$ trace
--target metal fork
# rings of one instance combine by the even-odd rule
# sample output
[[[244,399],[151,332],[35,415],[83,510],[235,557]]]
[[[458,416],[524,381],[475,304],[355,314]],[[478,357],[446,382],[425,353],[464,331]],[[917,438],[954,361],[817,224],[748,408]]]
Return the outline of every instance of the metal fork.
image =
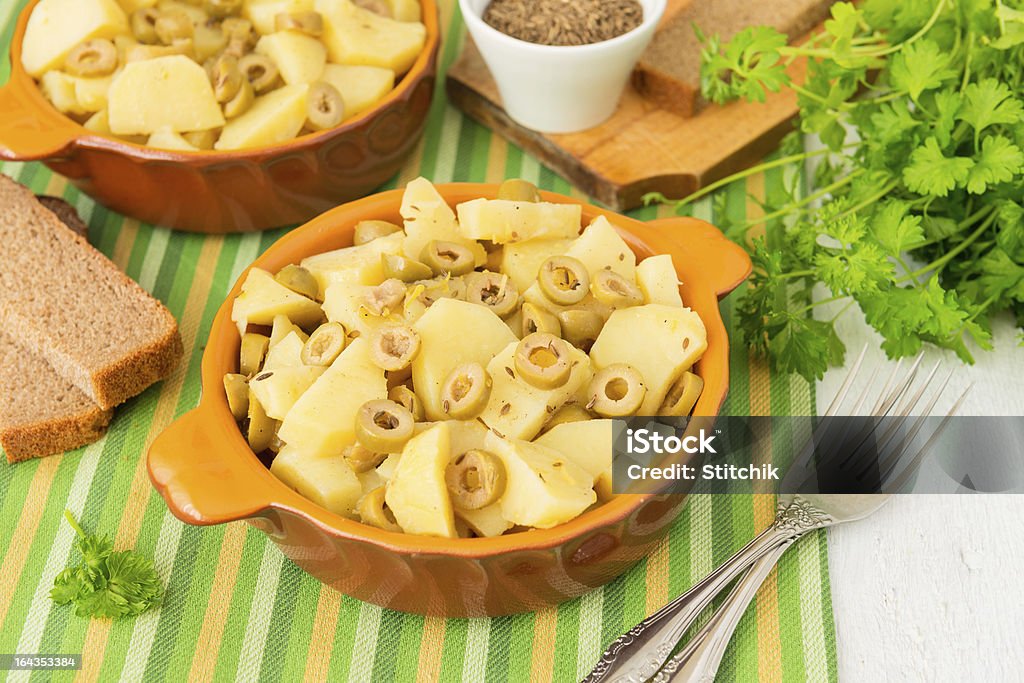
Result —
[[[810,531],[866,516],[882,505],[886,496],[841,496],[845,499],[861,498],[863,510],[855,506],[838,514],[823,514],[803,497],[784,499],[774,523],[695,586],[613,642],[583,683],[611,680],[640,683],[655,676],[697,617],[726,586],[764,557],[770,556],[757,566],[758,572],[748,574],[750,583],[760,584],[781,555],[794,541]],[[932,370],[923,386],[915,393],[908,393],[923,360],[919,356],[906,374],[899,379],[900,363],[893,371],[871,413],[874,417],[887,417],[896,411],[897,421],[879,439],[879,448],[889,448],[883,462],[883,479],[889,478],[899,458],[914,439],[908,437],[890,447],[891,442],[934,378],[938,368]],[[732,608],[720,617],[715,617],[674,661],[674,666],[666,675],[690,669],[689,661],[711,666],[713,676],[725,647],[718,638],[710,638],[714,625],[733,625],[724,637],[726,645],[735,625],[731,619],[737,610],[736,622],[757,589],[745,583],[736,587],[725,604]],[[783,481],[782,490],[801,490],[803,483],[817,477],[812,460],[816,443],[837,435],[827,433],[830,426],[827,420],[815,432],[815,436],[795,459]],[[865,346],[824,417],[834,417],[846,398],[863,363]],[[893,484],[902,486],[918,465],[945,424],[945,419],[930,441]],[[851,414],[859,414],[870,395],[867,388],[856,401]],[[854,435],[853,442],[857,444],[867,440],[873,430],[867,428]],[[949,378],[947,378],[924,412],[930,411]],[[915,437],[923,424],[923,416],[910,428]],[[843,464],[847,468],[859,450],[859,445]],[[961,395],[950,415],[958,409],[963,400]],[[849,431],[852,423],[848,422],[842,428]],[[844,441],[848,435],[844,432],[838,437]]]

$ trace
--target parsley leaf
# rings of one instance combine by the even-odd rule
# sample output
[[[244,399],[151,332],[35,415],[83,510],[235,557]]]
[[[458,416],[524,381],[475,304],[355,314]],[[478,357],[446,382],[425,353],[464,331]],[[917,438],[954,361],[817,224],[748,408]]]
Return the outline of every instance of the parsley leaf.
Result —
[[[890,200],[881,205],[874,213],[872,223],[872,231],[875,239],[889,257],[897,257],[925,239],[920,217],[909,215],[907,203],[897,200]]]
[[[980,152],[973,167],[970,171],[967,187],[968,192],[975,194],[980,194],[984,192],[991,186],[1012,180],[1016,175],[1020,173],[1024,164],[1024,153],[1008,139],[1000,135],[985,138]]]
[[[910,163],[903,171],[903,179],[909,189],[920,194],[936,197],[945,197],[955,188],[964,186],[975,163],[972,159],[963,157],[947,157],[943,153],[934,137],[929,137],[925,143],[911,154]]]
[[[988,78],[978,83],[971,83],[963,91],[963,105],[957,118],[970,124],[978,134],[992,125],[1017,123],[1024,115],[1024,105],[1014,97],[1012,91],[1004,84],[993,78]]]
[[[107,537],[86,535],[67,509],[64,515],[77,534],[75,545],[82,557],[81,565],[65,569],[56,576],[50,596],[57,605],[75,603],[77,616],[113,619],[140,614],[158,604],[162,596],[163,587],[151,561],[131,551],[114,551],[112,541]]]
[[[924,91],[941,87],[945,81],[952,79],[958,74],[949,67],[949,57],[943,53],[935,42],[925,39],[908,45],[894,57],[889,72],[890,78],[893,86],[908,93],[916,103]]]

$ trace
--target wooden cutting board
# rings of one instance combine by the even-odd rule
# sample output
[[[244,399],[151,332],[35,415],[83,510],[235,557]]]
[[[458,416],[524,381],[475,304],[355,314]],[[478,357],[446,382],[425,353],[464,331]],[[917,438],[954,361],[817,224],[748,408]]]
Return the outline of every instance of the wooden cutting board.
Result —
[[[628,85],[616,113],[604,124],[583,132],[564,135],[542,134],[518,125],[505,113],[495,84],[473,41],[467,36],[463,53],[447,74],[447,92],[452,102],[475,119],[530,152],[583,191],[617,211],[640,207],[644,193],[658,191],[669,197],[683,197],[712,182],[755,163],[776,147],[780,139],[790,130],[797,111],[796,96],[790,91],[769,95],[763,105],[738,102],[723,106],[710,105],[693,117],[685,118],[657,107]],[[792,78],[801,80],[807,64],[798,60],[789,68]]]

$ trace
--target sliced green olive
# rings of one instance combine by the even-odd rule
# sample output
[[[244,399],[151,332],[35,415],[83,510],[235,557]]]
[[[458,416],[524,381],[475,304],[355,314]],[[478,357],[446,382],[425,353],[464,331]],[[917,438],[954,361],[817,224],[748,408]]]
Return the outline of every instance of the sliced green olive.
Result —
[[[324,25],[323,21],[323,17],[319,12],[311,11],[300,11],[296,12],[285,12],[276,14],[274,18],[275,28],[276,31],[292,30],[301,32],[314,37],[319,37],[323,32]]]
[[[229,408],[236,421],[241,421],[246,418],[248,413],[249,389],[246,376],[239,374],[230,373],[224,375],[223,382]]]
[[[183,133],[182,136],[193,146],[203,150],[212,150],[219,135],[219,129],[206,129],[206,130]]]
[[[242,115],[250,109],[255,100],[255,94],[252,85],[247,79],[243,79],[239,89],[234,98],[224,104],[223,108],[223,112],[226,119],[232,119]]]
[[[355,425],[356,438],[361,446],[376,453],[396,453],[401,451],[407,441],[413,436],[415,420],[411,412],[403,406],[391,400],[375,400],[364,403],[357,413]]]
[[[380,326],[369,335],[370,349],[370,356],[373,363],[386,371],[395,372],[408,368],[420,350],[420,335],[406,324],[389,324]]]
[[[367,493],[359,502],[356,510],[363,523],[386,531],[401,532],[401,528],[397,523],[392,512],[387,506],[385,500],[386,489],[382,485]]]
[[[106,76],[114,72],[118,64],[118,52],[112,41],[103,39],[91,39],[83,42],[74,47],[67,56],[65,65],[67,70],[72,74],[85,77],[99,77]]]
[[[473,270],[475,266],[475,257],[469,248],[461,244],[445,241],[436,240],[428,243],[422,252],[421,261],[429,267],[435,275],[450,274],[454,276],[463,275]]]
[[[249,395],[247,440],[253,452],[258,454],[268,449],[277,429],[277,422],[268,416],[259,401],[250,389]]]
[[[310,84],[307,99],[307,125],[311,130],[318,131],[327,130],[335,127],[341,123],[345,116],[345,108],[344,101],[338,89],[331,84],[324,81],[319,81]]]
[[[596,312],[583,309],[574,309],[559,312],[557,315],[561,328],[562,337],[567,341],[582,350],[587,351],[592,347],[604,325],[604,318]]]
[[[522,334],[524,337],[537,332],[547,333],[556,336],[561,336],[561,325],[555,315],[531,303],[525,303],[522,308]]]
[[[269,337],[258,333],[247,333],[242,336],[240,350],[240,361],[239,368],[240,374],[251,377],[259,371],[262,365],[269,346]]]
[[[214,62],[211,73],[211,81],[217,101],[223,104],[232,100],[238,93],[242,85],[243,75],[239,68],[237,58],[229,54],[221,54]]]
[[[130,19],[131,30],[137,40],[142,43],[147,44],[154,44],[159,42],[159,37],[156,32],[155,26],[156,22],[160,15],[159,11],[154,8],[142,8],[132,12]]]
[[[529,335],[519,342],[514,355],[514,363],[518,375],[531,385],[540,389],[551,389],[562,386],[568,381],[571,373],[571,348],[564,340],[551,334],[538,332]]]
[[[399,255],[391,254],[381,254],[381,260],[385,277],[397,279],[407,283],[430,278],[433,274],[430,268],[422,263]]]
[[[194,25],[186,12],[174,10],[160,13],[154,24],[155,31],[160,41],[166,45],[170,45],[177,40],[192,38],[194,33]]]
[[[645,302],[643,295],[638,286],[620,274],[608,269],[597,271],[592,280],[591,289],[594,296],[598,301],[614,308],[623,308],[641,305]]]
[[[365,303],[367,310],[376,316],[387,317],[393,313],[400,311],[404,303],[407,292],[406,284],[397,279],[389,279],[373,288],[366,294]]]
[[[477,363],[468,363],[456,367],[448,376],[442,386],[441,393],[442,410],[451,418],[463,420],[474,418],[482,412],[485,407],[490,396],[492,381],[483,367]]]
[[[464,279],[466,284],[465,301],[484,306],[500,317],[505,318],[513,314],[518,309],[519,291],[507,275],[487,271],[483,272],[469,272]]]
[[[589,401],[586,407],[603,417],[621,417],[634,414],[640,407],[646,395],[646,387],[639,372],[629,364],[613,364],[599,371],[592,380],[588,388]]]
[[[589,293],[590,283],[590,278],[585,265],[577,259],[567,256],[554,256],[549,258],[541,265],[538,275],[538,283],[544,296],[555,304],[567,306],[578,303]]]
[[[342,457],[355,473],[359,474],[367,472],[375,468],[386,459],[388,454],[375,452],[357,443],[346,447],[343,451]]]
[[[228,17],[221,23],[221,30],[228,43],[225,52],[233,55],[238,58],[245,56],[255,41],[255,36],[252,24],[249,20],[239,17]]]
[[[300,266],[289,264],[275,275],[275,280],[292,291],[304,296],[313,300],[318,300],[319,296],[319,285],[317,281],[310,271]]]
[[[337,322],[328,322],[319,326],[310,336],[304,345],[301,354],[301,359],[304,365],[326,367],[331,365],[343,351],[347,343],[346,331],[343,325]]]
[[[360,222],[355,226],[353,239],[354,245],[359,246],[366,244],[378,238],[403,231],[401,227],[391,222],[380,220],[365,220]]]
[[[498,191],[497,198],[501,200],[505,200],[536,203],[541,201],[540,193],[536,185],[527,181],[520,179],[508,179],[501,184]]]
[[[398,385],[390,389],[388,393],[388,399],[393,401],[401,405],[410,411],[416,421],[421,423],[425,418],[425,410],[422,402],[412,389],[405,385]]]
[[[278,82],[279,72],[272,60],[262,54],[249,53],[239,59],[238,66],[244,76],[250,83],[254,91],[259,94],[269,90]]]
[[[455,457],[446,467],[445,480],[454,506],[464,510],[477,510],[493,503],[500,499],[505,490],[507,477],[504,464],[499,457],[488,451],[477,449],[471,449]]]
[[[691,413],[704,388],[704,381],[694,373],[688,371],[683,373],[670,389],[664,402],[658,412],[658,416],[686,417]]]
[[[588,421],[593,417],[590,412],[581,406],[574,404],[570,404],[564,406],[554,413],[542,429],[542,433],[546,433],[558,425],[567,423]]]

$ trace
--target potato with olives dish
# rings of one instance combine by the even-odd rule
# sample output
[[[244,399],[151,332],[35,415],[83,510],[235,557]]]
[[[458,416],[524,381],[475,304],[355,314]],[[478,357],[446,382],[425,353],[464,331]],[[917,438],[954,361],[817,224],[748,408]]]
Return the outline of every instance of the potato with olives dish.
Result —
[[[610,497],[614,421],[634,416],[687,416],[704,388],[693,367],[708,346],[704,324],[682,301],[672,257],[658,254],[640,262],[606,217],[583,227],[579,205],[545,203],[534,185],[518,179],[505,182],[495,199],[476,199],[450,208],[431,183],[420,177],[407,185],[401,208],[402,225],[377,219],[353,225],[353,246],[315,255],[273,273],[253,267],[233,303],[232,316],[241,336],[238,370],[223,377],[227,403],[250,446],[285,484],[329,510],[386,531],[447,537],[489,536],[563,524]]]
[[[22,64],[54,107],[91,131],[151,147],[178,151],[233,150],[281,144],[308,133],[331,129],[375,106],[394,88],[396,80],[408,71],[425,45],[426,33],[418,0],[383,0],[374,3],[342,0],[41,0],[30,14],[23,43]]]

